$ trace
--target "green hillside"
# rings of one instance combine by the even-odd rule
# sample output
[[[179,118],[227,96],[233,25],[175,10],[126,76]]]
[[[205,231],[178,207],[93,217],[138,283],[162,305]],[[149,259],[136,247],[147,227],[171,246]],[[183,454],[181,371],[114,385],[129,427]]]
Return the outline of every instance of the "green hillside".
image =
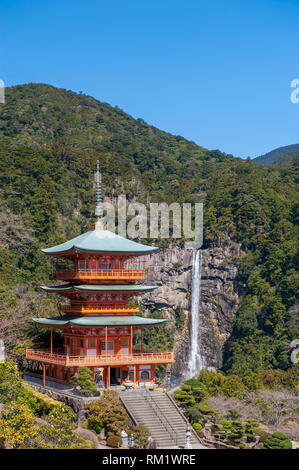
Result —
[[[262,164],[268,167],[273,166],[285,167],[290,165],[291,162],[294,157],[299,154],[299,144],[291,145],[280,147],[269,152],[253,159],[254,163]]]
[[[298,158],[299,156],[299,150],[297,150],[297,151],[285,154],[279,157],[271,166],[277,166],[283,168],[290,166],[294,158]]]
[[[94,224],[94,206],[93,175],[98,157],[104,175],[103,184],[104,195],[112,197],[125,192],[129,200],[136,196],[139,201],[191,202],[205,201],[204,235],[206,247],[221,248],[230,243],[241,243],[246,256],[238,260],[244,289],[242,303],[234,322],[231,340],[226,346],[225,359],[225,370],[243,375],[260,368],[287,369],[291,367],[289,349],[289,340],[299,337],[299,330],[294,306],[296,301],[296,206],[298,202],[298,158],[286,169],[261,167],[250,161],[239,160],[218,150],[209,151],[183,138],[163,132],[139,119],[135,120],[118,108],[114,108],[93,98],[45,85],[29,84],[6,89],[6,104],[0,106],[0,174],[1,180],[0,203],[0,275],[1,331],[10,349],[19,341],[37,340],[36,333],[29,320],[41,308],[46,314],[57,313],[55,301],[40,292],[38,285],[49,281],[52,275],[52,266],[40,251],[41,247],[56,244],[87,230]],[[147,239],[146,242],[154,242],[163,247],[165,241]]]

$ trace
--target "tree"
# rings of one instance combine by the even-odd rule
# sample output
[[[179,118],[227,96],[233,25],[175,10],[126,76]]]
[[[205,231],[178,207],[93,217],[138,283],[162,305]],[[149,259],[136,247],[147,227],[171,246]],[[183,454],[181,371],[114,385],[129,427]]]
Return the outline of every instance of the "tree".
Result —
[[[242,414],[238,412],[238,411],[234,409],[230,409],[226,415],[224,416],[229,420],[237,420],[241,418],[242,416]]]
[[[87,426],[89,426],[89,421],[92,427],[93,426],[95,431],[100,429],[102,423],[106,429],[107,433],[117,434],[128,425],[129,421],[128,417],[126,413],[125,409],[119,399],[117,392],[111,391],[105,391],[99,400],[90,404],[88,408],[90,414],[87,421]],[[89,429],[94,430],[91,426]]]
[[[239,446],[244,436],[244,426],[240,421],[234,420],[227,420],[225,421],[221,421],[220,424],[220,430],[226,432],[226,439],[228,443],[234,445]]]
[[[264,448],[269,449],[291,449],[292,445],[291,441],[284,433],[280,432],[274,432],[274,433],[270,435],[264,443]]]
[[[255,439],[255,435],[257,431],[259,428],[259,423],[256,419],[252,418],[249,418],[245,420],[244,425],[245,431],[245,435],[247,439],[248,442],[253,442]]]
[[[134,439],[134,445],[139,448],[146,448],[150,434],[150,432],[145,426],[141,425],[137,425],[133,428],[132,432]]]
[[[93,395],[97,393],[97,389],[96,388],[93,384],[92,376],[92,372],[89,368],[85,367],[79,367],[77,374],[71,378],[71,382],[75,387],[80,394],[85,396],[89,396]]]
[[[180,389],[175,391],[174,394],[174,400],[180,408],[188,408],[194,405],[195,405],[196,401],[191,391],[192,390],[191,386],[184,385],[180,387]]]
[[[240,338],[249,336],[255,333],[257,329],[258,324],[256,314],[256,308],[257,310],[256,301],[252,296],[247,296],[242,299],[241,304],[239,310],[237,314],[233,320],[232,327],[233,325],[232,332],[232,336],[235,338]]]

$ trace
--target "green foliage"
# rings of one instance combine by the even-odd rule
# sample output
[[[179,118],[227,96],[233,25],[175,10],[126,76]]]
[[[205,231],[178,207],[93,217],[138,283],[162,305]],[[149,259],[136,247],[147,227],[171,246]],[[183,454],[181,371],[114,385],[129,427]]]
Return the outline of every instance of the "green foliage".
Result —
[[[77,437],[74,433],[75,424],[73,422],[74,418],[74,414],[68,407],[57,402],[46,396],[34,391],[29,386],[13,376],[11,363],[6,364],[6,379],[13,378],[13,385],[19,381],[17,389],[14,385],[14,391],[10,396],[9,400],[3,397],[2,393],[5,389],[1,387],[1,401],[6,403],[1,411],[0,422],[0,441],[4,442],[5,447],[14,448],[30,448],[73,449],[90,447],[90,443]],[[3,376],[5,375],[2,369],[1,374],[1,384],[3,384]],[[42,418],[42,424],[36,418]]]
[[[255,432],[256,435],[259,436],[259,442],[264,443],[268,438],[271,434],[259,428]]]
[[[99,415],[92,413],[91,413],[86,421],[85,420],[84,426],[85,428],[93,431],[97,434],[100,434],[101,431],[104,427],[104,423],[102,419]]]
[[[132,432],[134,439],[134,447],[141,448],[146,448],[150,434],[150,432],[145,426],[141,425],[137,425],[133,427]]]
[[[224,420],[220,422],[220,429],[218,430],[225,432],[227,443],[236,446],[239,446],[245,434],[244,424],[239,421],[235,420]]]
[[[27,407],[23,405],[12,403],[11,405],[7,405],[1,413],[0,422],[0,439],[4,440],[6,446],[13,448],[35,448],[37,439],[39,432],[33,415]]]
[[[256,435],[259,428],[259,423],[256,419],[252,418],[247,418],[243,424],[244,426],[244,432],[247,439],[247,442],[253,442],[255,439],[255,435]]]
[[[25,392],[18,374],[18,372],[12,360],[6,360],[2,363],[0,363],[0,402],[5,404],[11,402],[20,400],[24,396]]]
[[[91,403],[88,407],[89,415],[87,423],[88,428],[98,433],[104,426],[107,433],[118,433],[128,425],[129,421],[125,410],[118,396],[117,392],[113,391],[105,391],[98,401]],[[89,427],[90,423],[91,427]]]
[[[108,437],[107,440],[107,445],[111,447],[117,448],[121,447],[122,443],[122,438],[119,436],[115,435],[111,433]]]
[[[226,376],[225,380],[222,386],[222,391],[226,396],[231,397],[236,396],[243,390],[245,390],[245,387],[241,379],[236,375],[229,375],[227,376]]]
[[[80,395],[87,396],[93,396],[97,394],[98,393],[96,388],[93,384],[92,376],[92,372],[89,368],[85,367],[80,367],[75,375],[71,377],[71,383],[73,384],[77,391]]]
[[[237,420],[241,418],[242,416],[237,410],[233,409],[229,410],[227,414],[224,416],[229,420]]]
[[[181,306],[177,306],[174,310],[175,320],[176,327],[178,330],[182,330],[184,327],[185,320],[185,316],[183,308]]]
[[[255,333],[257,329],[258,325],[256,313],[257,308],[256,304],[254,300],[251,296],[247,296],[242,299],[240,307],[238,311],[238,315],[233,319],[232,328],[232,337],[240,338],[247,337]]]
[[[222,387],[226,379],[223,373],[219,372],[210,371],[208,370],[202,369],[199,374],[198,379],[201,383],[205,385],[207,389],[209,394],[214,394],[221,393],[222,391]]]
[[[218,410],[214,409],[206,400],[209,394],[207,386],[198,378],[193,377],[185,382],[179,389],[175,390],[173,398],[177,404],[183,411],[186,416],[193,425],[196,423],[200,423],[202,418],[205,416],[209,416],[214,417],[218,414]]]
[[[177,390],[175,390],[174,395],[174,400],[179,407],[183,408],[187,408],[195,404],[196,402],[195,398],[192,393],[191,391],[191,387],[183,385]]]
[[[216,416],[219,412],[218,410],[213,408],[207,401],[201,401],[197,406],[198,410],[204,415]]]
[[[290,440],[284,433],[280,432],[274,432],[274,433],[270,435],[264,443],[264,448],[269,449],[290,449],[292,448],[292,444]]]
[[[36,391],[27,383],[19,378],[19,375],[16,367],[12,360],[6,360],[5,362],[0,364],[0,403],[7,404],[13,403],[26,406],[36,417],[44,417],[54,413],[63,416],[70,421],[74,421],[74,414],[69,407],[47,396]]]
[[[194,424],[193,422],[193,427],[196,432],[199,433],[202,429],[203,427],[202,422],[195,422]]]

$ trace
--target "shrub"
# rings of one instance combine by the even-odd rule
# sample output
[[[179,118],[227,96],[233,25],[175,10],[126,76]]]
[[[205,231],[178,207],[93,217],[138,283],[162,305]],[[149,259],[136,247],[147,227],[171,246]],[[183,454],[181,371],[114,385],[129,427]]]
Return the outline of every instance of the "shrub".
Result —
[[[202,413],[199,408],[199,406],[197,403],[196,405],[189,407],[184,410],[184,413],[185,415],[192,424],[195,422],[199,421],[202,417]]]
[[[10,403],[15,400],[17,400],[23,396],[24,396],[24,390],[22,386],[22,383],[19,377],[17,369],[13,361],[9,360],[5,360],[4,362],[0,364],[0,403]]]
[[[274,432],[274,433],[270,435],[264,443],[264,444],[263,448],[270,449],[292,449],[292,445],[291,441],[284,433],[280,432]]]
[[[31,411],[26,406],[14,403],[10,405],[6,405],[2,411],[0,421],[0,439],[4,441],[6,446],[7,445],[13,448],[32,448],[36,447],[36,440],[39,434],[35,419]]]
[[[99,415],[94,414],[90,414],[90,415],[84,424],[84,428],[85,427],[90,430],[95,432],[96,434],[100,434],[101,430],[104,428],[104,424],[102,419],[101,419]]]
[[[264,443],[268,438],[271,434],[261,429],[257,429],[254,433],[260,437],[259,441],[262,443]]]
[[[233,397],[238,395],[240,391],[246,390],[245,389],[245,387],[241,379],[236,375],[231,375],[227,376],[222,384],[221,389],[224,394],[229,397]]]
[[[248,442],[254,442],[256,433],[259,427],[259,423],[256,419],[252,418],[247,418],[249,419],[246,419],[244,423],[243,423],[246,437]]]
[[[145,426],[141,425],[136,425],[133,429],[132,431],[134,439],[134,445],[139,448],[146,448],[147,443],[150,436],[150,432]]]
[[[111,391],[105,391],[99,400],[90,404],[88,407],[89,413],[90,413],[87,421],[90,422],[99,427],[103,424],[106,429],[107,434],[108,433],[116,434],[127,426],[129,422],[129,420],[124,407],[118,397],[117,392]],[[96,418],[92,418],[94,415]]]
[[[75,415],[73,411],[68,406],[61,403],[44,394],[38,392],[33,389],[30,385],[23,381],[22,385],[24,389],[24,404],[30,408],[33,412],[33,413],[39,417],[46,416],[53,413],[57,416],[61,415],[66,417],[71,420],[75,420]]]
[[[195,404],[196,402],[195,398],[191,392],[191,386],[184,385],[179,389],[174,392],[174,400],[179,407],[183,408],[187,408]]]
[[[226,431],[226,439],[229,444],[238,446],[241,442],[244,436],[244,426],[240,421],[234,420],[228,420],[224,421],[220,421],[220,430],[222,431]]]
[[[201,413],[205,415],[215,416],[215,415],[219,414],[219,412],[218,410],[213,408],[208,402],[204,401],[203,401],[197,405],[198,408]]]
[[[122,441],[121,437],[113,434],[110,434],[107,440],[107,445],[111,447],[117,447],[115,448],[121,447],[122,443]]]
[[[226,415],[224,416],[229,420],[237,420],[241,418],[242,416],[242,414],[238,412],[238,411],[234,409],[230,409]]]
[[[16,403],[24,405],[28,408],[38,417],[46,416],[55,411],[56,414],[62,413],[60,414],[67,417],[71,420],[75,420],[75,416],[71,409],[66,405],[34,390],[27,382],[23,381],[19,378],[17,369],[13,361],[7,360],[4,363],[0,364],[0,402],[5,403]]]
[[[222,392],[222,386],[225,380],[225,376],[220,372],[209,371],[207,370],[202,369],[199,374],[198,379],[199,381],[205,385],[209,394],[217,394]]]
[[[202,429],[203,426],[201,422],[195,422],[194,424],[193,422],[193,427],[196,432],[199,433]]]

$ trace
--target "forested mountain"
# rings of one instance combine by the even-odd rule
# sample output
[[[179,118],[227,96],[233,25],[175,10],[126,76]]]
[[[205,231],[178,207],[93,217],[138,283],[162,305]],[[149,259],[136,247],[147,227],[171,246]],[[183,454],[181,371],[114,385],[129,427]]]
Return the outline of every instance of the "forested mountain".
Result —
[[[137,198],[139,202],[153,201],[204,202],[204,229],[205,247],[217,249],[233,243],[241,243],[243,256],[236,260],[244,287],[240,309],[234,319],[231,337],[226,347],[224,368],[229,372],[246,373],[262,368],[287,369],[291,367],[289,349],[290,340],[299,336],[295,305],[296,301],[296,220],[298,173],[298,158],[287,168],[266,168],[249,161],[243,161],[216,150],[209,151],[183,138],[163,132],[139,119],[135,120],[121,110],[87,96],[41,84],[27,84],[6,89],[6,103],[0,106],[0,220],[0,277],[1,327],[9,348],[36,336],[29,319],[42,308],[44,314],[57,313],[55,302],[39,292],[38,286],[52,278],[51,264],[40,251],[41,247],[56,244],[87,230],[94,224],[94,206],[93,175],[98,157],[103,174],[103,194],[110,198],[126,192],[128,199]],[[166,245],[160,240],[153,241],[162,247]]]
[[[291,145],[280,147],[269,152],[253,159],[254,163],[262,164],[268,167],[273,166],[285,167],[290,165],[293,157],[299,155],[299,144]]]

